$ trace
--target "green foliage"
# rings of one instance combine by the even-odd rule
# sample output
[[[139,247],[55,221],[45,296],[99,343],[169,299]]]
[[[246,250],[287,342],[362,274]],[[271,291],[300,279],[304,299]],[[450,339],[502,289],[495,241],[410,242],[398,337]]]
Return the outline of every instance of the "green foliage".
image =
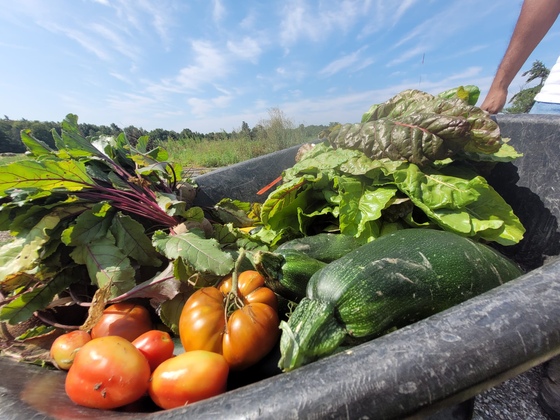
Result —
[[[61,124],[61,131],[52,130],[54,148],[34,137],[30,129],[22,130],[21,138],[30,155],[28,159],[0,166],[0,230],[9,231],[15,239],[0,246],[0,291],[8,300],[0,309],[0,321],[18,322],[27,319],[35,311],[42,310],[61,292],[71,284],[85,281],[87,285],[103,291],[105,297],[97,303],[103,307],[108,298],[143,297],[161,301],[172,298],[178,293],[179,284],[170,272],[180,267],[186,273],[226,274],[233,266],[232,256],[221,249],[216,241],[190,232],[174,235],[176,225],[184,222],[201,221],[204,215],[201,208],[191,207],[179,198],[179,188],[183,179],[181,166],[167,161],[168,155],[162,148],[147,149],[148,138],[140,135],[135,148],[127,139],[126,134],[89,141],[80,134],[77,116],[69,114]],[[162,264],[167,263],[169,269],[151,278]]]
[[[520,156],[500,135],[496,124],[487,113],[467,103],[468,98],[436,97],[420,91],[406,90],[386,102],[372,106],[365,114],[360,124],[333,125],[329,139],[306,152],[295,165],[284,172],[282,184],[269,194],[261,209],[261,220],[264,227],[259,233],[262,240],[274,246],[290,237],[316,234],[318,229],[332,229],[367,242],[384,235],[387,230],[406,227],[436,227],[466,236],[507,245],[518,243],[523,237],[524,229],[510,207],[475,170],[474,162],[510,161]]]
[[[535,102],[535,97],[540,91],[542,87],[541,85],[537,85],[529,88],[522,89],[511,98],[509,102],[513,105],[503,110],[505,111],[503,112],[515,114],[524,113],[529,113],[533,106]]]
[[[526,82],[527,84],[535,80],[539,80],[539,83],[535,86],[522,88],[519,92],[512,96],[509,102],[512,106],[504,109],[504,112],[509,113],[529,113],[535,102],[534,98],[540,91],[544,83],[550,72],[550,70],[540,61],[538,60],[533,63],[531,68],[523,73],[522,76],[528,76]]]
[[[152,149],[160,146],[168,151],[173,161],[185,167],[191,166],[204,167],[223,167],[312,140],[316,139],[325,126],[295,126],[277,107],[269,110],[269,118],[261,120],[255,127],[250,128],[248,123],[243,121],[239,130],[230,133],[223,131],[204,134],[185,128],[180,133],[160,128],[149,131],[131,125],[121,130],[114,122],[108,126],[85,123],[78,124],[78,130],[81,136],[90,140],[111,136],[116,137],[124,132],[128,142],[135,148],[140,138],[144,137],[148,139],[146,149]],[[21,130],[29,130],[29,135],[53,148],[55,144],[52,132],[60,133],[61,123],[20,120],[11,120],[6,116],[0,123],[0,152],[23,153],[25,148],[20,139]],[[0,165],[6,162],[0,159]]]
[[[301,125],[297,127],[278,109],[274,108],[269,111],[269,118],[260,121],[255,127],[251,128],[244,121],[239,131],[230,133],[212,133],[202,136],[184,130],[177,139],[170,138],[160,143],[169,153],[175,161],[179,162],[185,167],[193,166],[198,167],[221,167],[233,164],[317,139],[319,135],[327,127],[318,125],[307,126]]]

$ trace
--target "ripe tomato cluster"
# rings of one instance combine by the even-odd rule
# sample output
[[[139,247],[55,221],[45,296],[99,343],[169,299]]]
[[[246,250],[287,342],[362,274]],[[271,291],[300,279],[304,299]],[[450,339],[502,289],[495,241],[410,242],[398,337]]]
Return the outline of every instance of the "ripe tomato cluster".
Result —
[[[65,389],[69,398],[76,404],[99,409],[113,409],[133,403],[147,395],[159,408],[168,409],[178,407],[220,394],[227,390],[227,381],[230,370],[241,370],[256,363],[272,350],[279,338],[277,303],[276,295],[264,285],[264,278],[255,271],[245,271],[234,277],[230,276],[222,280],[218,286],[202,288],[192,294],[184,306],[179,318],[179,337],[185,351],[174,356],[175,345],[170,333],[154,329],[149,311],[143,306],[131,303],[120,303],[108,306],[99,320],[90,332],[78,330],[63,334],[54,341],[51,350],[51,359],[57,367],[67,371]]]
[[[181,342],[186,351],[195,350],[206,350],[222,354],[232,369],[241,370],[253,365],[269,353],[277,342],[280,333],[277,306],[277,298],[273,291],[265,286],[264,277],[256,271],[248,270],[239,274],[237,281],[237,293],[232,292],[233,276],[226,277],[217,287],[207,287],[197,290],[187,301],[180,316],[179,329]]]

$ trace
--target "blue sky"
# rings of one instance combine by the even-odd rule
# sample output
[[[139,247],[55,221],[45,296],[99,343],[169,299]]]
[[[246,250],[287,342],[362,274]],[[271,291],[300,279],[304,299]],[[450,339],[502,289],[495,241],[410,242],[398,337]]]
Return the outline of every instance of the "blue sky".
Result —
[[[122,128],[131,125],[149,130],[160,128],[179,131],[185,128],[200,132],[238,130],[244,120],[251,127],[269,116],[269,109],[278,108],[296,125],[357,122],[370,105],[384,101],[402,90],[412,88],[434,93],[463,84],[475,84],[482,90],[481,103],[507,45],[521,6],[521,0],[363,0],[272,0],[18,0],[5,2],[0,9],[0,113],[14,119],[61,121],[67,113],[77,114],[81,122],[103,125],[114,123]],[[550,68],[560,53],[560,22],[557,22],[524,66],[526,71],[537,58]],[[523,80],[519,74],[509,90],[512,95],[523,87]]]

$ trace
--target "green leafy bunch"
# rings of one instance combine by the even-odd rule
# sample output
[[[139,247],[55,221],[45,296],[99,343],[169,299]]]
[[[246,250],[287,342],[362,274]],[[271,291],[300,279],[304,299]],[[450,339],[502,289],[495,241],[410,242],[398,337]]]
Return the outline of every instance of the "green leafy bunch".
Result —
[[[324,141],[305,153],[300,161],[283,173],[283,183],[268,196],[261,209],[262,230],[258,233],[262,240],[273,246],[294,237],[310,235],[323,231],[337,231],[367,242],[396,229],[429,227],[445,229],[472,238],[507,245],[518,243],[526,232],[511,208],[480,173],[480,168],[495,162],[511,161],[521,155],[500,136],[498,127],[488,114],[470,104],[477,96],[477,89],[461,87],[435,96],[412,90],[402,92],[383,104],[374,105],[364,115],[361,123],[339,127]]]
[[[487,112],[473,105],[478,97],[479,89],[471,85],[447,91],[435,96],[428,93],[412,89],[403,91],[383,103],[373,105],[363,116],[360,123],[341,125],[327,135],[332,146],[360,150],[373,159],[387,158],[393,160],[406,160],[419,166],[432,166],[439,161],[451,158],[455,160],[495,160],[497,152],[502,154],[512,151],[501,139],[499,126]]]
[[[198,223],[204,220],[204,211],[182,199],[181,190],[189,181],[182,178],[182,167],[168,161],[167,152],[160,147],[147,151],[148,137],[141,137],[134,148],[124,135],[87,140],[80,134],[76,116],[71,114],[63,120],[61,134],[53,130],[56,151],[30,135],[30,130],[22,131],[21,138],[29,152],[29,158],[0,167],[0,230],[10,231],[15,239],[0,248],[0,292],[4,298],[0,307],[0,320],[15,323],[28,319],[36,311],[55,306],[54,299],[77,284],[89,286],[95,291],[105,291],[100,305],[132,297],[149,297],[157,304],[170,300],[182,290],[185,281],[195,274],[206,274],[210,277],[225,275],[233,268],[233,257],[222,249],[220,243],[197,228],[175,231],[177,225],[184,223]],[[227,237],[227,227],[222,227],[220,234]]]

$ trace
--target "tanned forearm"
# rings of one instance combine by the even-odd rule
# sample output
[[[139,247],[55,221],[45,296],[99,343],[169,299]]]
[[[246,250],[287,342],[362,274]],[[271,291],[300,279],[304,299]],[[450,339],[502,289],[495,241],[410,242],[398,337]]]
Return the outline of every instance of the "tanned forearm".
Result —
[[[481,107],[492,113],[500,112],[505,103],[509,86],[528,58],[554,23],[560,13],[560,0],[525,0],[522,6],[520,14],[507,49],[490,88],[487,96]]]

